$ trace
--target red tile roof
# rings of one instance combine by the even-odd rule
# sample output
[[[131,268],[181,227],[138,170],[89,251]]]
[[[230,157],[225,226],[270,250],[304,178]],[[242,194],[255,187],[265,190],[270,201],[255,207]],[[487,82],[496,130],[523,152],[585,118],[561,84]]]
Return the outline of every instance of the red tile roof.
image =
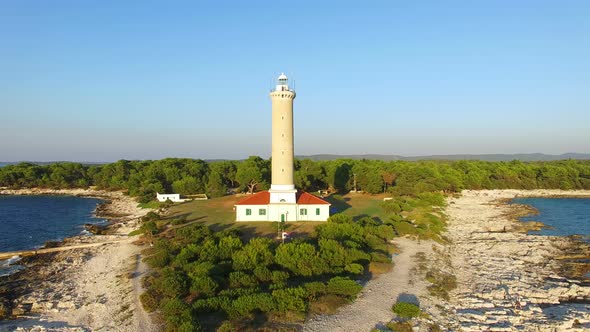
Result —
[[[270,200],[270,193],[267,191],[261,191],[263,192],[256,193],[239,201],[236,205],[264,205],[269,204]]]
[[[326,201],[314,195],[310,194],[306,192],[302,192],[298,195],[297,200],[297,204],[311,205],[326,204],[331,204]]]
[[[256,193],[239,201],[236,205],[265,205],[270,203],[270,193],[267,191],[261,191],[263,192]],[[297,197],[297,204],[310,205],[331,204],[326,201],[314,195],[310,194],[306,192],[298,192]]]

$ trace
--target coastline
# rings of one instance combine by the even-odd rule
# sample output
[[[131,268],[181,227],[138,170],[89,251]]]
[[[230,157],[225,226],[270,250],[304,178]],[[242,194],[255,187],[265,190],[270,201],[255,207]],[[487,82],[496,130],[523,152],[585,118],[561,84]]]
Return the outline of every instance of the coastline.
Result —
[[[450,292],[450,301],[441,304],[444,308],[436,318],[442,325],[466,331],[477,331],[491,329],[502,331],[522,330],[529,331],[551,331],[580,328],[590,328],[590,314],[587,307],[590,302],[590,283],[582,278],[564,272],[565,258],[588,253],[588,245],[569,237],[550,236],[527,234],[517,217],[524,215],[518,204],[507,204],[514,197],[579,197],[590,198],[590,191],[534,190],[483,190],[479,191],[463,191],[460,197],[449,197],[446,212],[449,217],[447,235],[451,242],[449,246],[450,268],[454,270],[458,287]]]
[[[380,275],[370,281],[362,291],[355,302],[341,308],[335,314],[314,316],[304,324],[303,331],[366,331],[372,328],[383,329],[394,317],[390,307],[398,300],[418,303],[425,316],[409,321],[415,331],[466,331],[543,331],[582,330],[590,328],[590,313],[587,308],[590,301],[590,283],[582,280],[566,277],[563,269],[563,262],[556,258],[569,256],[579,251],[581,243],[569,237],[530,235],[516,218],[535,210],[516,204],[508,204],[513,197],[590,197],[589,191],[529,190],[484,190],[480,191],[466,191],[447,199],[448,226],[445,235],[450,242],[442,244],[429,241],[401,238],[394,240],[402,252],[393,258],[394,265],[393,270]],[[445,299],[433,295],[429,289],[432,284],[427,275],[433,271],[456,276],[456,289],[451,286],[447,289],[449,298]]]
[[[103,200],[94,212],[96,216],[109,220],[106,235],[76,236],[66,238],[58,244],[57,248],[48,249],[44,254],[40,248],[37,255],[22,258],[21,263],[26,265],[26,269],[5,278],[2,283],[9,298],[0,304],[0,318],[3,310],[11,316],[20,318],[14,320],[0,321],[0,331],[8,330],[27,331],[35,327],[39,331],[119,331],[140,330],[151,331],[156,329],[141,306],[136,286],[145,271],[139,271],[142,246],[133,243],[139,238],[126,235],[139,227],[139,218],[152,210],[139,208],[134,198],[125,195],[119,191],[112,192],[92,189],[52,189],[32,188],[18,190],[0,189],[1,195],[65,195],[97,198]]]

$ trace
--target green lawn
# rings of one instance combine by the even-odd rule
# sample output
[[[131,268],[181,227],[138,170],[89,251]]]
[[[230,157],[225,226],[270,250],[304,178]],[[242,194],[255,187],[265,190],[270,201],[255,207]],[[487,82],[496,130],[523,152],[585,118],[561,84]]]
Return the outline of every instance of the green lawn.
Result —
[[[176,204],[169,209],[170,213],[165,219],[185,217],[187,222],[198,222],[210,226],[215,230],[221,230],[233,228],[239,229],[244,233],[246,237],[259,236],[275,236],[277,233],[277,223],[267,222],[235,222],[235,216],[234,205],[244,197],[233,195],[201,201],[193,201]],[[377,218],[385,218],[383,210],[379,205],[384,196],[380,195],[348,194],[343,196],[337,195],[333,195],[327,198],[335,210],[357,218],[365,216]],[[320,222],[288,222],[286,225],[286,231],[292,232],[296,235],[304,235],[312,233],[317,225],[323,224]]]
[[[326,198],[332,205],[331,207],[336,210],[336,212],[345,214],[357,219],[364,217],[376,218],[382,220],[386,220],[386,214],[384,210],[380,205],[384,197],[389,197],[390,195],[383,194],[381,195],[374,195],[355,193],[350,193],[345,195],[332,195]]]

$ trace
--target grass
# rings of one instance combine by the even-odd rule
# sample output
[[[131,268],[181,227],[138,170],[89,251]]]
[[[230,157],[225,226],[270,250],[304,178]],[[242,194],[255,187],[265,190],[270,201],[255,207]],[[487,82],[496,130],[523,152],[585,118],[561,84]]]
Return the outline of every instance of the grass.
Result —
[[[161,204],[159,201],[155,200],[145,203],[140,203],[139,202],[138,207],[143,208],[152,209],[156,209],[160,208]]]
[[[378,219],[382,221],[387,219],[387,215],[383,208],[380,205],[384,197],[389,197],[392,195],[384,194],[374,195],[349,193],[345,195],[332,195],[325,199],[332,204],[331,209],[338,213],[342,213],[356,218],[367,217]]]
[[[235,216],[234,205],[244,197],[242,196],[231,195],[202,201],[193,201],[177,204],[169,208],[170,213],[165,218],[170,219],[185,218],[187,224],[197,222],[211,227],[213,230],[218,231],[229,229],[239,229],[248,238],[256,236],[260,236],[273,237],[277,235],[277,223],[273,222],[235,222]],[[306,221],[304,222],[289,222],[285,224],[285,230],[294,233],[294,236],[302,236],[310,234],[314,231],[316,226],[322,224],[322,222],[316,222]]]

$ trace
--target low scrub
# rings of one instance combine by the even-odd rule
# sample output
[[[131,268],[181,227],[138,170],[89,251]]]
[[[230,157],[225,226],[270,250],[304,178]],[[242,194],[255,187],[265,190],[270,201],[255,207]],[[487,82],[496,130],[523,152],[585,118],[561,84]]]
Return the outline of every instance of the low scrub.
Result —
[[[437,269],[430,269],[426,274],[426,280],[432,284],[426,288],[429,290],[430,295],[438,297],[447,300],[450,298],[448,292],[456,288],[457,286],[456,278],[454,275],[442,271]]]
[[[398,317],[403,318],[411,318],[418,317],[421,313],[421,311],[419,307],[415,304],[407,302],[397,302],[397,303],[393,305],[392,310]]]

